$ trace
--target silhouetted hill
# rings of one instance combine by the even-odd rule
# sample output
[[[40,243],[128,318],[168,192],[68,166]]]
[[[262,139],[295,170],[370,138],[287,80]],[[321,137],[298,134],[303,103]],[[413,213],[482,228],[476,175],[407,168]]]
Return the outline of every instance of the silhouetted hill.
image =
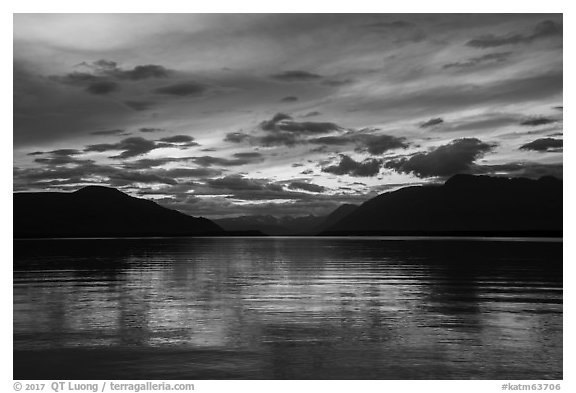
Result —
[[[97,186],[89,186],[72,193],[49,192],[39,193],[15,193],[13,198],[14,206],[14,238],[50,237],[110,237],[155,236],[219,235],[224,233],[220,227],[208,219],[192,217],[176,211],[165,208],[152,201],[132,197],[112,188]]]
[[[513,235],[540,236],[547,235],[562,236],[562,181],[552,177],[544,177],[538,180],[466,175],[456,175],[448,180],[442,185],[434,185],[407,187],[380,195],[364,203],[353,212],[324,231],[322,235],[368,235],[372,234],[393,235],[411,234],[434,235]]]
[[[323,222],[312,230],[313,233],[320,233],[326,230],[334,225],[347,216],[354,212],[358,207],[357,205],[349,204],[344,204],[340,206],[327,216],[325,217]]]

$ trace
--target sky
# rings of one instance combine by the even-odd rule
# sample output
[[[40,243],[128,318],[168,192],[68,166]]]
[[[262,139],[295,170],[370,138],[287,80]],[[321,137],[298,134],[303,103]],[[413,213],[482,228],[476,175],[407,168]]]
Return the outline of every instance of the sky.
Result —
[[[361,203],[379,194],[405,186],[441,182],[457,173],[536,178],[547,175],[563,177],[563,65],[562,15],[555,14],[40,14],[14,14],[14,191],[72,191],[93,184],[115,187],[131,195],[149,199],[191,215],[216,218],[243,215],[323,215],[344,203]]]

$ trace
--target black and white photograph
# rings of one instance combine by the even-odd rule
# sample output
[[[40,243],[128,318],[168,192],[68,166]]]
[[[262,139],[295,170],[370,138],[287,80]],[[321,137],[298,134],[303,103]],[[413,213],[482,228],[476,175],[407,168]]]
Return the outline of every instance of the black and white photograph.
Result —
[[[563,374],[563,13],[329,13],[319,13],[13,13],[12,343],[14,381],[37,380],[71,381],[346,380],[465,380],[540,381],[559,391]]]

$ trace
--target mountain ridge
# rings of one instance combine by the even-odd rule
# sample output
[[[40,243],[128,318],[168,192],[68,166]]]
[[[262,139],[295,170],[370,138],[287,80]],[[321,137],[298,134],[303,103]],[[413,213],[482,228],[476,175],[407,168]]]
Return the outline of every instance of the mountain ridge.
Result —
[[[121,237],[144,236],[182,236],[215,235],[225,233],[218,225],[203,217],[192,217],[178,211],[166,208],[153,201],[133,197],[113,188],[100,186],[89,186],[70,193],[52,192],[26,192],[13,194],[14,216],[14,238],[79,237]]]
[[[441,185],[410,186],[379,195],[365,202],[352,213],[325,230],[321,235],[412,234],[433,234],[506,235],[523,234],[534,236],[552,232],[557,235],[562,233],[562,181],[552,177],[544,177],[537,180],[522,178],[510,178],[467,175],[463,174],[454,176]]]

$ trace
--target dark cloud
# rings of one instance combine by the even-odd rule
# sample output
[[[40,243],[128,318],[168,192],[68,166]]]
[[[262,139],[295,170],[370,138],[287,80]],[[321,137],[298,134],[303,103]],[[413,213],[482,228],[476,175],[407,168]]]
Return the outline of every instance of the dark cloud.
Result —
[[[295,122],[292,117],[283,113],[277,113],[272,119],[263,121],[260,125],[260,128],[265,131],[273,131],[277,132],[282,131],[306,134],[312,134],[327,133],[343,129],[334,123],[326,122]]]
[[[271,78],[277,80],[285,82],[304,82],[321,79],[322,76],[310,72],[299,70],[290,70],[292,71],[287,71],[271,75]]]
[[[284,102],[295,102],[299,100],[298,97],[294,96],[286,96],[279,101]]]
[[[129,137],[117,143],[109,144],[110,143],[88,145],[83,151],[90,152],[122,151],[119,155],[111,157],[120,159],[129,158],[145,154],[159,147],[155,142],[139,137]]]
[[[531,150],[541,152],[562,152],[563,146],[563,139],[545,138],[540,138],[529,143],[522,145],[519,149],[526,150]]]
[[[498,52],[496,53],[491,53],[477,57],[473,57],[461,62],[448,63],[443,66],[444,69],[449,69],[453,68],[458,69],[466,69],[489,64],[497,64],[505,62],[511,56],[513,52]]]
[[[249,139],[250,139],[250,135],[247,134],[242,132],[234,132],[232,133],[227,133],[224,139],[225,142],[240,143],[241,143]]]
[[[193,145],[198,145],[195,141],[194,143],[194,138],[188,135],[176,135],[172,136],[166,137],[159,139],[160,142],[164,142],[176,144],[186,144],[191,145],[189,144],[193,143]]]
[[[190,81],[173,84],[161,87],[155,89],[154,92],[158,94],[180,96],[180,97],[191,96],[200,96],[204,94],[207,90],[207,86],[198,82]]]
[[[315,184],[306,182],[298,181],[294,181],[289,183],[288,187],[289,189],[298,190],[302,190],[317,193],[321,193],[325,191],[326,189],[325,187]]]
[[[301,117],[305,118],[309,117],[313,117],[321,115],[321,112],[315,111],[311,111],[313,112],[309,112],[301,116]]]
[[[419,177],[424,177],[449,176],[454,174],[470,172],[473,166],[474,161],[493,149],[496,145],[483,142],[475,138],[464,138],[451,141],[449,144],[440,146],[429,151],[415,154],[408,158],[402,158],[386,162],[385,167],[403,173],[411,173]]]
[[[551,20],[547,20],[539,23],[535,26],[530,34],[526,34],[514,33],[500,36],[492,35],[485,35],[468,41],[466,45],[477,48],[487,48],[508,45],[527,44],[539,39],[555,36],[562,36],[563,29],[562,25]]]
[[[557,121],[555,120],[550,118],[542,117],[535,117],[528,119],[521,122],[520,124],[526,126],[537,126],[549,124],[554,123]]]
[[[91,83],[86,87],[86,91],[92,94],[99,95],[105,95],[116,91],[120,89],[120,85],[118,83],[111,81],[107,81],[103,80],[105,81],[100,81]]]
[[[276,125],[282,121],[287,120],[291,121],[292,117],[286,114],[282,113],[276,113],[271,120],[266,120],[260,123],[260,128],[263,130],[268,131],[272,131],[276,130]]]
[[[401,148],[406,148],[410,145],[407,143],[405,138],[388,135],[360,134],[355,139],[362,145],[356,149],[359,151],[366,151],[373,155],[378,155],[390,150]]]
[[[220,166],[240,166],[260,162],[264,159],[260,153],[253,152],[255,153],[237,153],[233,155],[234,158],[230,159],[210,156],[192,157],[191,160],[197,164],[203,167],[208,167],[213,165]]]
[[[123,78],[134,80],[139,80],[151,78],[165,78],[169,76],[170,72],[165,67],[157,65],[139,65],[131,70],[119,71],[118,77]]]
[[[426,128],[434,126],[440,124],[441,124],[445,121],[441,118],[433,118],[429,120],[420,124],[420,128]]]
[[[91,75],[95,77],[106,77],[121,80],[123,79],[136,81],[139,80],[153,78],[166,78],[173,72],[160,65],[139,65],[131,69],[123,69],[119,67],[117,62],[109,60],[102,59],[91,63],[83,62],[78,65],[86,68],[91,71]]]
[[[94,162],[91,160],[80,159],[75,156],[81,155],[82,151],[75,149],[59,149],[45,152],[38,151],[26,154],[32,156],[36,156],[43,155],[44,157],[34,159],[34,162],[45,165],[56,166],[60,165],[75,164],[81,164]]]
[[[160,65],[139,65],[130,70],[125,70],[119,67],[116,62],[108,60],[99,60],[91,63],[83,62],[78,65],[88,70],[88,72],[74,72],[59,76],[52,76],[51,80],[68,85],[80,87],[84,87],[87,92],[96,95],[105,95],[120,90],[121,86],[118,82],[124,80],[130,80],[135,81],[152,78],[163,78],[169,76],[169,70]],[[130,105],[128,100],[125,104],[134,109],[138,110],[138,104],[134,105]]]
[[[56,156],[72,156],[82,154],[82,153],[80,150],[76,149],[58,149],[56,150],[50,151],[49,153]]]
[[[222,170],[207,168],[191,168],[151,169],[169,162],[181,162],[187,158],[142,159],[132,163],[123,163],[120,167],[108,165],[97,164],[90,160],[78,160],[71,156],[65,156],[63,152],[56,152],[62,156],[52,155],[41,162],[45,167],[28,168],[24,169],[14,168],[14,184],[16,188],[47,190],[51,188],[62,189],[69,187],[73,190],[88,184],[100,184],[115,187],[134,186],[138,184],[162,184],[174,186],[182,183],[187,184],[191,178],[200,179],[221,176]]]
[[[130,108],[136,111],[144,111],[148,110],[152,108],[156,105],[156,103],[151,101],[141,101],[127,100],[129,101],[124,101],[123,103]]]
[[[324,145],[334,145],[338,146],[350,144],[354,142],[350,135],[343,135],[341,136],[329,136],[313,138],[308,140],[309,143]]]
[[[252,159],[259,159],[263,157],[263,156],[261,153],[257,152],[238,152],[240,153],[235,153],[233,156],[237,158]]]
[[[165,130],[161,128],[143,127],[145,128],[139,128],[139,131],[143,133],[149,133],[164,132]]]
[[[259,137],[251,137],[250,140],[253,144],[259,145],[264,147],[283,146],[292,147],[298,144],[304,143],[298,134],[287,132],[280,132],[276,133],[273,133]]]
[[[125,130],[121,129],[112,129],[110,130],[101,130],[92,132],[89,134],[96,135],[116,135],[123,134]]]
[[[330,136],[308,139],[307,142],[310,143],[331,146],[329,145],[341,146],[351,144],[356,144],[356,151],[364,152],[368,152],[373,155],[378,155],[390,150],[401,148],[407,148],[409,145],[404,138],[383,134],[379,135],[354,132],[351,131],[346,134],[337,136]]]
[[[360,162],[354,160],[349,156],[342,154],[340,157],[340,162],[336,165],[321,168],[323,172],[339,175],[348,175],[358,177],[372,177],[378,174],[382,165],[382,160],[376,159],[365,159],[364,161]]]
[[[161,174],[162,173],[166,176],[173,178],[203,178],[217,176],[221,175],[222,171],[217,169],[207,168],[174,168],[170,169],[162,170]]]

